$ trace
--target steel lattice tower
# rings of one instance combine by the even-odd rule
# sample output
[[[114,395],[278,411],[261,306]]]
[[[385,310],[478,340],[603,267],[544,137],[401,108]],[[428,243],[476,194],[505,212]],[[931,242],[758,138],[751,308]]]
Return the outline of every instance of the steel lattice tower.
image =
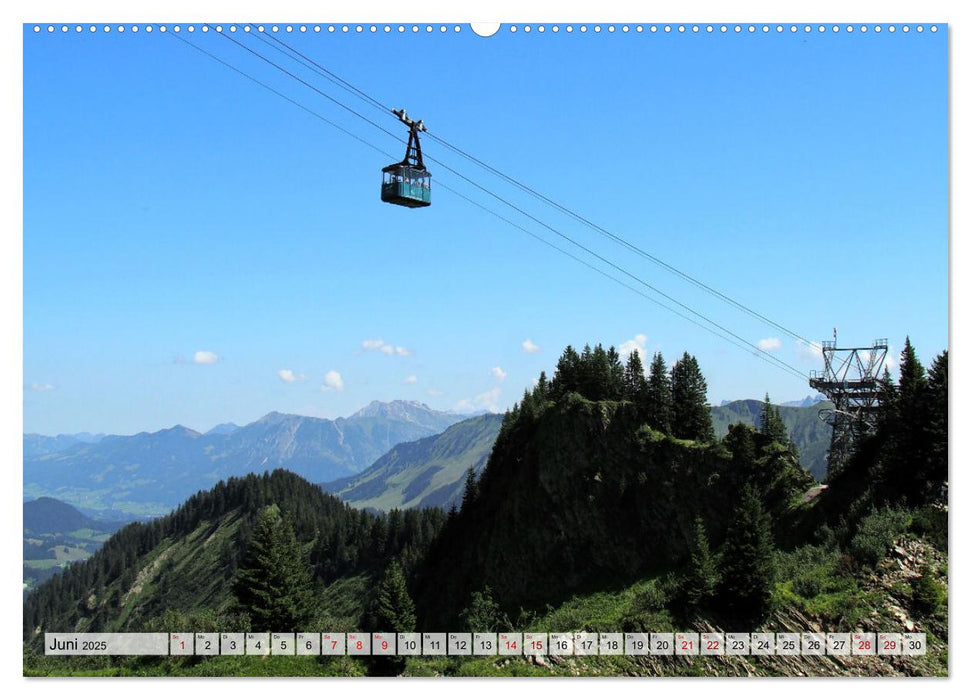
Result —
[[[829,398],[834,405],[834,409],[823,409],[819,412],[820,418],[827,421],[833,428],[827,463],[827,475],[831,476],[839,471],[864,436],[873,432],[880,400],[879,375],[885,361],[888,348],[887,339],[876,339],[871,347],[838,348],[834,328],[834,340],[821,342],[825,369],[821,371],[811,371],[809,385]]]

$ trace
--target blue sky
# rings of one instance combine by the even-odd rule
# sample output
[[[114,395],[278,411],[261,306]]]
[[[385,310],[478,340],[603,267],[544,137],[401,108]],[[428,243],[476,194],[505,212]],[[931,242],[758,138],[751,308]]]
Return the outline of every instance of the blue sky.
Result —
[[[136,433],[181,423],[202,430],[222,421],[248,422],[271,410],[332,417],[347,415],[373,399],[415,399],[444,410],[504,409],[544,370],[551,372],[565,344],[602,343],[662,352],[670,362],[686,350],[698,357],[713,401],[763,396],[787,401],[811,392],[804,383],[563,256],[440,187],[443,182],[548,239],[555,237],[433,163],[434,206],[416,212],[380,203],[380,167],[400,158],[404,146],[211,32],[182,35],[393,155],[383,156],[172,38],[155,32],[37,33],[24,27],[24,431]],[[280,34],[284,40],[386,104],[405,107],[434,133],[810,340],[829,339],[835,325],[844,344],[887,337],[897,353],[908,333],[927,364],[947,345],[947,35],[939,33],[782,32],[608,33],[502,31],[488,40],[463,32],[356,33]],[[670,295],[806,373],[821,362],[778,330],[750,318],[509,187],[426,138],[425,151]],[[394,120],[290,62],[288,68],[403,137]],[[280,63],[281,55],[237,31],[236,37]]]

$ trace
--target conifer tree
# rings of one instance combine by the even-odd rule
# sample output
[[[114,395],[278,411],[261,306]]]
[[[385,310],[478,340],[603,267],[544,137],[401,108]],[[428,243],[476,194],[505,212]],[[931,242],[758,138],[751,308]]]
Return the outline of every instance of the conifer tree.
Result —
[[[393,559],[385,571],[381,581],[378,586],[372,612],[374,631],[397,632],[407,632],[414,631],[416,626],[416,619],[414,603],[408,592],[403,571],[397,559]]]
[[[562,398],[566,393],[580,391],[581,378],[580,374],[581,357],[572,346],[568,345],[558,360],[551,386],[550,395],[555,400]]]
[[[634,403],[639,408],[646,401],[647,384],[647,380],[644,373],[644,368],[637,350],[633,350],[629,357],[624,372],[624,398]]]
[[[894,428],[896,417],[897,387],[888,369],[884,366],[884,371],[882,376],[878,383],[880,398],[879,408],[877,422],[881,430],[886,434],[891,433]]]
[[[671,371],[672,413],[672,432],[675,437],[705,442],[709,442],[715,439],[710,410],[707,401],[707,384],[694,357],[685,352],[682,358],[676,362]]]
[[[929,372],[928,396],[928,428],[930,435],[930,455],[931,467],[928,477],[931,482],[937,484],[948,480],[948,351],[944,350],[935,359]]]
[[[642,408],[644,419],[652,428],[667,434],[671,434],[672,404],[671,384],[666,364],[661,353],[657,351],[654,355],[651,363],[644,403]]]
[[[550,386],[545,371],[541,371],[534,392],[534,396],[536,400],[540,405],[549,399]]]
[[[728,432],[724,440],[724,444],[732,452],[730,481],[736,485],[736,492],[745,484],[749,484],[756,479],[758,470],[754,430],[749,426],[742,423],[737,423],[729,426]]]
[[[588,382],[585,389],[582,393],[586,398],[596,401],[612,398],[612,372],[610,356],[601,344],[597,344],[591,355],[588,371]]]
[[[900,499],[915,505],[923,501],[928,487],[930,467],[931,440],[929,426],[930,390],[927,375],[908,336],[900,358],[899,371],[899,381],[888,413],[889,423],[884,455],[883,482],[891,498]]]
[[[278,507],[270,506],[261,511],[244,558],[239,567],[232,587],[240,609],[248,614],[255,630],[263,631],[297,631],[311,619],[313,610],[311,566],[296,539],[290,521],[280,516]]]
[[[685,598],[687,603],[692,606],[704,605],[711,599],[715,592],[718,584],[718,573],[716,561],[710,550],[703,519],[699,516],[695,521],[694,536],[691,548],[691,556],[690,569],[685,582]]]
[[[467,471],[462,499],[461,508],[461,512],[467,512],[471,504],[476,498],[478,494],[478,485],[474,469],[470,467]]]
[[[607,381],[607,391],[603,398],[610,400],[622,400],[624,395],[625,369],[619,354],[614,346],[610,346],[606,353],[608,374]]]
[[[772,405],[768,393],[766,393],[760,415],[760,426],[759,433],[770,441],[777,442],[785,445],[789,443],[788,431],[782,420],[778,408]]]
[[[743,487],[726,534],[721,571],[721,598],[729,609],[747,622],[755,624],[763,621],[769,614],[772,594],[776,578],[775,556],[769,519],[754,488],[748,484]]]

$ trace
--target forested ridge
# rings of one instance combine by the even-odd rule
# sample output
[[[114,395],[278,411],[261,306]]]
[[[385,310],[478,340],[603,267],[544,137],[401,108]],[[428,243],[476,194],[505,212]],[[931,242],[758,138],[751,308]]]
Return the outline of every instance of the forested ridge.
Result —
[[[292,538],[290,560],[305,567],[311,591],[318,591],[338,580],[361,574],[379,575],[393,557],[413,567],[445,519],[441,509],[398,511],[380,515],[354,509],[290,472],[278,471],[232,479],[190,498],[170,515],[149,522],[129,524],[105,543],[104,547],[84,562],[70,567],[34,592],[24,604],[24,635],[28,640],[44,630],[137,631],[170,609],[189,613],[203,609],[216,613],[247,612],[233,597],[239,565],[246,562],[254,535],[264,534],[268,515],[277,518],[274,530]],[[234,617],[236,626],[250,623]]]

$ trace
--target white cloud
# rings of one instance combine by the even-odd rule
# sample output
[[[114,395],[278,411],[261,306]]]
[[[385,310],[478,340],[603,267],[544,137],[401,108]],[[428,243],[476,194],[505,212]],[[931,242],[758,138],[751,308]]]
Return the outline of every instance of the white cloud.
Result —
[[[30,390],[37,392],[47,392],[52,391],[56,388],[52,384],[48,383],[36,383],[36,382],[29,385]]]
[[[442,396],[445,392],[435,388],[431,388],[427,390],[427,395],[434,397],[438,397]]]
[[[499,366],[491,368],[490,372],[494,378],[495,378],[500,382],[504,381],[507,375],[507,373]]]
[[[487,391],[477,395],[472,399],[465,398],[460,400],[456,406],[456,410],[479,410],[484,409],[491,412],[499,412],[498,398],[501,392],[501,387],[496,387]]]
[[[647,336],[643,334],[637,334],[633,338],[622,343],[618,349],[620,357],[625,361],[636,349],[643,363],[646,357],[646,350]]]
[[[781,348],[781,342],[778,338],[770,337],[758,341],[757,346],[759,349],[765,352],[770,352]]]
[[[897,359],[899,355],[893,346],[888,346],[888,351],[885,359],[884,366],[888,371],[893,372],[897,366]],[[881,371],[881,377],[882,375],[882,369]]]
[[[540,346],[533,342],[531,339],[528,338],[522,342],[521,347],[523,351],[528,354],[534,354],[539,353],[541,349]]]
[[[195,351],[193,358],[193,363],[200,365],[211,365],[217,363],[220,358],[216,353],[206,350]]]
[[[796,340],[796,352],[798,359],[810,361],[817,363],[822,359],[822,347],[818,344],[811,344],[802,340]]]
[[[393,356],[408,357],[413,355],[412,351],[402,346],[395,346],[387,343],[382,339],[367,339],[362,342],[362,346],[366,351],[376,350],[388,356]]]
[[[282,369],[277,372],[277,376],[283,381],[287,383],[292,383],[298,381],[302,381],[306,379],[306,375],[302,374],[297,374],[288,369]]]
[[[416,375],[410,375],[404,379],[404,383],[409,384],[415,384],[419,381]]]
[[[331,370],[325,374],[321,390],[326,391],[332,390],[339,391],[343,391],[344,387],[344,382],[340,373],[334,370]]]

